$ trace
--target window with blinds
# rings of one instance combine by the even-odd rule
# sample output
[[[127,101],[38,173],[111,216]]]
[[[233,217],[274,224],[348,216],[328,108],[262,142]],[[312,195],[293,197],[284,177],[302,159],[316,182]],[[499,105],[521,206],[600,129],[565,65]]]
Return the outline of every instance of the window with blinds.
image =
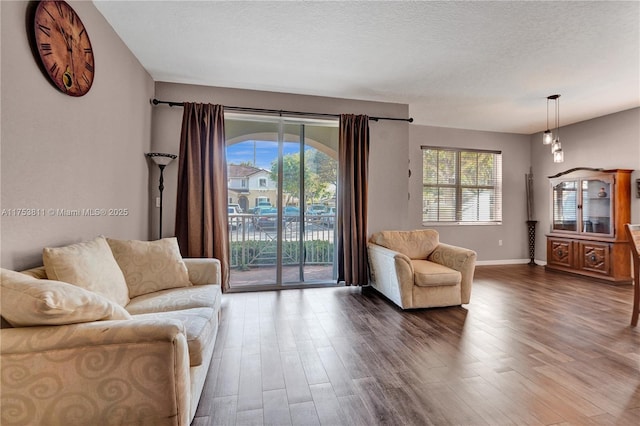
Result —
[[[423,223],[485,224],[499,224],[502,220],[502,155],[500,151],[493,151],[422,146],[423,158]]]

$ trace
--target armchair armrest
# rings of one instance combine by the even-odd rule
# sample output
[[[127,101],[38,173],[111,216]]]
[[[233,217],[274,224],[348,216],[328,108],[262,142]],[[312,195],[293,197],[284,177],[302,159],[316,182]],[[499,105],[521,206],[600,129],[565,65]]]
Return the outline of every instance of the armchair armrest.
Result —
[[[185,258],[183,260],[188,269],[189,279],[193,285],[221,284],[221,265],[219,260],[214,258]]]
[[[188,425],[190,412],[189,358],[184,326],[177,320],[133,320],[103,321],[70,325],[0,329],[0,357],[2,366],[0,410],[1,416],[0,423],[64,425],[73,421],[83,424],[103,424],[107,420],[119,424],[165,424]]]
[[[477,255],[475,251],[460,247],[440,243],[426,260],[443,265],[460,272],[462,276],[461,285],[461,297],[463,305],[469,303],[472,283],[475,269],[475,263]]]
[[[368,243],[371,277],[375,287],[389,298],[400,306],[404,308],[412,305],[412,298],[413,294],[412,289],[414,282],[413,276],[414,272],[413,266],[409,257],[399,252],[391,250],[373,243]]]

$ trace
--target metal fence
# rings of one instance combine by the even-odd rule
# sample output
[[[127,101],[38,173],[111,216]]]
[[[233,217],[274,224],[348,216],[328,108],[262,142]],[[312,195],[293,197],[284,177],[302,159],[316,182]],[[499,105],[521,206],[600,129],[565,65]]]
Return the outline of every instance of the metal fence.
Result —
[[[296,216],[284,216],[279,227],[276,215],[231,214],[229,218],[229,229],[231,253],[230,260],[230,267],[242,269],[254,266],[274,266],[277,261],[277,248],[278,232],[282,234],[282,259],[283,265],[294,265],[298,263],[324,265],[333,263],[334,253],[334,231],[335,215],[323,215],[305,216],[303,222]]]

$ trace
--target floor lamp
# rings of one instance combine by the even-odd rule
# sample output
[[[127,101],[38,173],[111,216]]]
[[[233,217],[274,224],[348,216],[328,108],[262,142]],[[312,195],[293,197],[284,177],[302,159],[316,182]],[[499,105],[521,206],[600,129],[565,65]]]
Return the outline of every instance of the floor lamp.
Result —
[[[159,153],[153,152],[151,153],[146,153],[145,155],[153,160],[155,164],[157,164],[160,170],[159,185],[160,198],[159,209],[159,234],[158,238],[161,239],[162,237],[162,229],[163,207],[163,200],[164,180],[163,176],[164,168],[172,161],[177,158],[177,155],[164,153]]]

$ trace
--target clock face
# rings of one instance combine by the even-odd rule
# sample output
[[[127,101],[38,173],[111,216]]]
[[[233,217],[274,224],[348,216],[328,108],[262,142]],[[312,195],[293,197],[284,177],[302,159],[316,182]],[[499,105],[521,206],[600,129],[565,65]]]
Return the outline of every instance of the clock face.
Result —
[[[33,31],[37,50],[43,66],[50,79],[62,92],[71,96],[81,96],[87,93],[92,85],[94,77],[94,56],[90,40],[86,30],[80,19],[73,9],[65,1],[41,1],[38,5],[35,13]]]

